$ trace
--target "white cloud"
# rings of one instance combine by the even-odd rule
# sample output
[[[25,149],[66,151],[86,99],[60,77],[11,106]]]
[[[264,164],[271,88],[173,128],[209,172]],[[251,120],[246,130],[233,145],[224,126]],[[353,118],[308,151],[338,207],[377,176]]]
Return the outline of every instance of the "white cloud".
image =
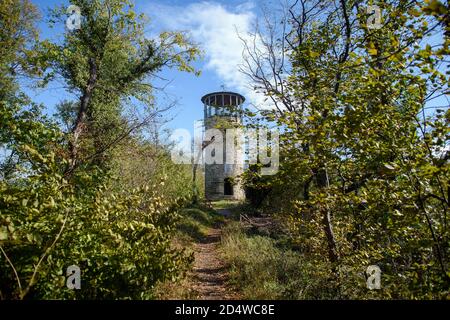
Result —
[[[262,97],[249,88],[249,79],[239,71],[239,67],[243,62],[242,55],[244,47],[241,37],[250,40],[249,35],[256,20],[253,2],[246,2],[234,8],[228,8],[221,4],[214,2],[199,2],[190,4],[185,7],[164,5],[152,3],[149,8],[152,19],[168,29],[189,31],[194,41],[200,44],[205,53],[206,63],[206,69],[214,71],[229,90],[236,90],[245,95],[248,101],[257,104],[262,101]]]

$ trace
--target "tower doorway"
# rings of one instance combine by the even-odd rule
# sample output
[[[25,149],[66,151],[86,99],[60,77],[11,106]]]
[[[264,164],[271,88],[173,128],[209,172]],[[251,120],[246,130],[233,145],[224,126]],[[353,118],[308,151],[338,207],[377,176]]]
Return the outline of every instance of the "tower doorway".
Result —
[[[234,195],[233,184],[232,179],[230,178],[225,178],[224,181],[224,195],[228,196],[232,196]]]

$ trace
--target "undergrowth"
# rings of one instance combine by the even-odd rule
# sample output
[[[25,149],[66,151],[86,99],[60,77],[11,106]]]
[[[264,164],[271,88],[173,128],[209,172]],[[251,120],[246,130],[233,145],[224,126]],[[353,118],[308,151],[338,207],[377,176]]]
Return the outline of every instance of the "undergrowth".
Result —
[[[192,257],[192,261],[193,263],[194,247],[195,243],[206,237],[209,229],[215,225],[223,222],[223,218],[217,214],[215,210],[201,205],[197,205],[182,209],[180,213],[181,217],[177,227],[173,242],[173,246],[176,248],[185,248]],[[158,284],[155,289],[155,295],[157,299],[167,300],[176,299],[197,299],[196,293],[191,288],[191,283],[189,277],[184,278],[171,281],[165,281]]]
[[[250,231],[245,229],[237,222],[231,222],[223,229],[222,242],[222,254],[230,269],[230,281],[233,286],[240,289],[244,299],[335,299],[334,293],[327,289],[327,277],[320,276],[321,272],[320,267],[311,261],[304,260],[300,253],[293,250],[286,243],[286,239],[279,236],[269,236],[260,234],[254,230]]]

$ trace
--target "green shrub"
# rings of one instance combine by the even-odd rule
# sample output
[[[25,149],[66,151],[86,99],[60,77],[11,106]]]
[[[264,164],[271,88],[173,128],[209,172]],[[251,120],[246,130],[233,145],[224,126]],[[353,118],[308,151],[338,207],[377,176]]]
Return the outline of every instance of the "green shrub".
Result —
[[[334,298],[333,294],[327,290],[326,277],[320,277],[320,268],[304,260],[298,252],[279,247],[277,241],[271,238],[258,235],[249,235],[242,229],[238,223],[232,223],[223,230],[222,249],[223,257],[230,266],[231,283],[241,289],[245,299],[303,299],[326,298]]]
[[[153,297],[152,289],[157,282],[182,276],[193,259],[181,249],[174,249],[171,242],[179,216],[178,208],[189,200],[189,193],[168,197],[163,186],[172,184],[166,177],[162,176],[139,188],[127,188],[124,184],[121,190],[115,189],[109,175],[94,167],[81,168],[69,180],[64,174],[65,160],[57,146],[65,143],[57,128],[49,128],[40,121],[36,121],[28,114],[18,113],[4,105],[0,105],[0,119],[3,124],[0,131],[0,137],[9,138],[6,146],[17,155],[21,167],[14,176],[0,180],[0,299],[62,299],[66,298],[87,299],[144,299]],[[71,290],[66,287],[66,268],[72,264],[81,268],[81,290]]]

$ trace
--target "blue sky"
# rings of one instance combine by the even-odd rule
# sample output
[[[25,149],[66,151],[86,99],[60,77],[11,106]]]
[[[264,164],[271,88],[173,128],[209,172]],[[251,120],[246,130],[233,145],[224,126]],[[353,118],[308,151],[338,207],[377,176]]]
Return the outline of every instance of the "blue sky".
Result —
[[[222,90],[222,84],[228,90],[237,92],[245,96],[248,103],[260,104],[263,98],[252,90],[247,78],[239,71],[239,66],[242,62],[243,45],[237,34],[247,39],[248,33],[252,31],[261,9],[261,0],[212,0],[208,1],[196,0],[136,0],[136,12],[144,13],[152,19],[148,31],[150,37],[155,36],[162,31],[171,30],[189,31],[193,40],[198,43],[204,54],[203,59],[195,63],[195,67],[203,72],[200,77],[174,70],[164,70],[158,75],[168,81],[154,81],[157,86],[165,86],[164,93],[157,93],[158,103],[162,104],[177,101],[176,107],[166,117],[172,119],[165,127],[172,129],[183,128],[193,132],[194,121],[203,119],[203,107],[199,99],[206,93]],[[63,89],[61,84],[53,83],[46,88],[32,91],[27,90],[34,101],[43,103],[46,107],[49,114],[53,113],[55,105],[63,99],[74,99]],[[41,32],[41,38],[49,38],[53,40],[63,39],[64,34],[64,25],[58,26],[51,30],[43,19],[39,24]],[[31,0],[38,6],[44,18],[48,9],[62,5],[68,5],[68,0]],[[449,104],[448,97],[440,97],[427,104],[444,106]]]
[[[236,91],[246,96],[249,103],[258,98],[247,86],[247,79],[238,71],[238,66],[241,62],[242,44],[236,33],[245,34],[250,31],[256,18],[257,6],[252,2],[241,0],[211,1],[194,1],[176,0],[160,1],[136,0],[136,11],[144,13],[151,18],[149,30],[149,35],[155,35],[164,30],[182,30],[190,32],[194,41],[199,44],[204,53],[203,59],[195,63],[195,67],[203,72],[198,78],[194,75],[173,70],[164,70],[158,75],[169,81],[156,81],[157,86],[165,85],[164,93],[157,93],[159,103],[169,103],[165,100],[177,101],[176,107],[167,116],[172,119],[166,126],[171,129],[184,128],[193,131],[194,121],[202,119],[203,113],[203,107],[199,99],[206,93],[222,90],[222,86],[231,91]],[[53,83],[44,89],[27,91],[34,100],[44,104],[48,113],[52,114],[57,103],[65,99],[74,99],[57,83]],[[42,38],[48,38],[54,40],[62,39],[64,32],[64,26],[49,29],[44,19],[39,24]],[[45,18],[49,8],[68,4],[67,0],[46,0],[42,1],[32,0],[41,11],[41,15]]]

